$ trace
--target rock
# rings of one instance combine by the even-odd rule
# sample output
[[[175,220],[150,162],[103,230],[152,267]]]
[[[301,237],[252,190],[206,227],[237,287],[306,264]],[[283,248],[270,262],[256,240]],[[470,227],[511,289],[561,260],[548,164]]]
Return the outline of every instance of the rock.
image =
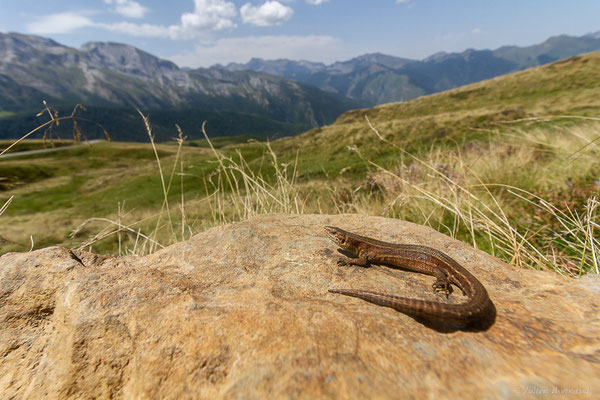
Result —
[[[391,219],[353,215],[265,215],[240,223],[214,228],[146,257],[106,257],[54,247],[28,253],[10,253],[0,257],[0,392],[3,398],[366,398],[519,398],[556,392],[591,397],[600,393],[600,362],[599,277],[590,275],[576,281],[548,272],[516,269],[468,245],[421,226]],[[434,328],[397,311],[326,291],[333,287],[359,288],[428,299],[439,299],[431,290],[432,277],[379,266],[368,268],[338,266],[336,247],[324,234],[323,225],[333,225],[385,241],[424,244],[442,250],[470,270],[486,286],[497,311],[491,325],[476,331]],[[450,297],[461,301],[460,290]]]

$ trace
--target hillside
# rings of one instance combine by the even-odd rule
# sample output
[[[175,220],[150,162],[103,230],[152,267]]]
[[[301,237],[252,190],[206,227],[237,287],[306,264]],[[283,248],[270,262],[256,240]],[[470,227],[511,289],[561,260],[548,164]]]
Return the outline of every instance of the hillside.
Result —
[[[381,54],[368,54],[343,62],[339,62],[329,65],[304,61],[254,59],[246,64],[233,63],[218,67],[233,71],[248,70],[265,72],[300,81],[363,103],[370,106],[391,102],[409,100],[427,94],[431,94],[528,68],[538,66],[580,54],[600,50],[600,38],[597,33],[576,37],[564,35],[552,37],[540,44],[524,47],[506,46],[493,50],[479,50],[469,49],[461,53],[437,53],[423,60],[413,60]]]
[[[9,131],[8,126],[26,126],[32,115],[41,109],[43,99],[53,106],[67,110],[80,102],[90,109],[89,119],[97,118],[94,108],[118,110],[117,114],[135,115],[136,107],[146,111],[190,110],[196,112],[226,112],[235,123],[237,134],[248,133],[244,128],[250,116],[260,117],[256,124],[263,125],[269,119],[273,125],[265,131],[280,131],[282,126],[290,128],[285,134],[298,133],[298,127],[306,129],[332,122],[339,115],[353,106],[351,102],[307,85],[272,75],[246,71],[232,72],[215,69],[182,70],[170,61],[166,61],[128,45],[113,43],[88,43],[80,49],[74,49],[42,37],[12,33],[0,34],[0,83],[4,89],[0,93],[0,112],[12,112],[11,119],[0,127],[0,138],[18,137],[27,131],[13,129]],[[114,139],[141,139],[134,136],[119,137],[118,132]],[[112,122],[104,119],[106,125],[116,125],[119,120]]]
[[[349,111],[338,118],[335,123],[287,140],[307,149],[307,154],[312,154],[311,148],[318,149],[329,154],[340,152],[349,144],[370,144],[361,149],[370,155],[375,155],[383,149],[391,150],[387,144],[377,141],[365,120],[365,116],[392,141],[408,151],[426,150],[434,143],[439,146],[450,145],[488,136],[484,130],[501,127],[503,122],[542,116],[564,115],[597,117],[600,110],[600,82],[597,78],[600,67],[600,53],[592,53],[469,85],[441,93],[422,97],[411,101],[381,105],[374,108]]]
[[[600,220],[596,196],[600,195],[600,150],[592,144],[600,133],[600,53],[592,53],[406,102],[347,112],[330,125],[266,144],[257,142],[239,144],[214,140],[214,150],[204,141],[190,141],[179,150],[175,144],[160,144],[157,149],[167,183],[173,177],[168,199],[170,213],[163,212],[166,205],[151,146],[126,143],[102,143],[27,157],[0,160],[0,206],[14,196],[2,215],[1,251],[28,248],[32,234],[37,248],[54,244],[93,247],[96,251],[145,254],[158,248],[149,238],[165,244],[182,239],[209,226],[248,218],[260,213],[355,213],[393,217],[424,224],[517,265],[552,269],[571,276],[594,269],[589,245],[599,239],[586,236]],[[128,227],[119,233],[113,230],[118,221]]]

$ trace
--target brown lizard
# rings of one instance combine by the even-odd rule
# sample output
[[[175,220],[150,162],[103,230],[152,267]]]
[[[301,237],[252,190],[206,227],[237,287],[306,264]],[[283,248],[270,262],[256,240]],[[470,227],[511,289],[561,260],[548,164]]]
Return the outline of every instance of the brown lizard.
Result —
[[[359,298],[378,305],[389,307],[411,315],[440,318],[468,322],[479,319],[484,316],[490,304],[490,300],[486,289],[476,278],[457,262],[445,254],[435,249],[420,245],[398,244],[387,243],[352,233],[336,227],[326,226],[325,230],[330,238],[344,250],[356,254],[359,259],[342,258],[338,261],[338,265],[355,265],[367,267],[372,263],[381,264],[399,267],[412,271],[431,275],[437,278],[436,282],[432,285],[436,293],[443,292],[447,298],[452,291],[451,284],[457,285],[468,298],[465,303],[457,304],[452,304],[414,299],[361,290],[345,289],[330,289],[329,292],[336,293]]]

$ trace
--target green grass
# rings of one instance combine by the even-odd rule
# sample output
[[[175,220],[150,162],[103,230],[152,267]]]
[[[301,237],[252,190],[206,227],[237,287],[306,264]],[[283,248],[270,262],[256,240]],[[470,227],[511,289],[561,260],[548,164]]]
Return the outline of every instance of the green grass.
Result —
[[[264,137],[249,135],[238,135],[234,136],[215,137],[210,140],[214,148],[222,148],[231,145],[235,146],[240,144],[252,142],[263,142],[267,139]],[[210,148],[210,146],[207,139],[195,139],[197,140],[185,141],[183,145],[186,146],[193,147]],[[177,142],[170,142],[167,144],[177,145]]]
[[[0,206],[13,199],[1,217],[0,252],[28,248],[32,234],[37,246],[52,244],[90,247],[101,252],[145,254],[214,225],[240,220],[265,212],[306,213],[331,213],[350,212],[399,218],[423,224],[464,241],[516,265],[554,270],[572,276],[597,270],[598,222],[597,197],[600,193],[600,153],[594,141],[600,136],[600,83],[596,77],[600,66],[600,54],[591,54],[411,101],[344,113],[335,123],[297,136],[261,143],[254,137],[219,138],[159,144],[101,143],[20,159],[0,160]],[[160,159],[162,178],[155,157]],[[48,233],[47,224],[52,223],[54,228]]]
[[[52,143],[49,141],[37,140],[33,139],[33,140],[22,141],[10,149],[7,153],[26,151],[43,149],[47,148],[60,147],[65,147],[70,146],[74,144],[74,142],[70,140],[54,141]],[[10,140],[0,140],[0,152],[9,147],[14,141]]]
[[[14,115],[15,114],[14,112],[6,111],[1,111],[0,109],[0,119],[10,117]]]

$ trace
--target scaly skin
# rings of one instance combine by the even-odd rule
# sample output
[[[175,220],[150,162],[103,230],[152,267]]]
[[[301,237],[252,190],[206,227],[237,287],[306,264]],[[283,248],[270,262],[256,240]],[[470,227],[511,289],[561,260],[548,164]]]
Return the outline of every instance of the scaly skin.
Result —
[[[366,267],[372,263],[396,266],[409,270],[435,276],[437,279],[433,286],[435,292],[443,292],[447,298],[452,291],[451,284],[457,285],[468,298],[465,303],[457,304],[449,304],[440,302],[420,300],[361,290],[345,289],[330,289],[329,292],[341,294],[359,298],[378,305],[393,308],[404,313],[416,316],[432,317],[450,320],[469,322],[479,319],[485,315],[490,304],[490,300],[486,289],[476,278],[457,262],[445,254],[437,250],[426,246],[388,243],[355,234],[336,227],[326,226],[325,230],[330,238],[344,250],[354,253],[358,256],[358,260],[346,258],[338,260],[338,265],[357,265]]]

